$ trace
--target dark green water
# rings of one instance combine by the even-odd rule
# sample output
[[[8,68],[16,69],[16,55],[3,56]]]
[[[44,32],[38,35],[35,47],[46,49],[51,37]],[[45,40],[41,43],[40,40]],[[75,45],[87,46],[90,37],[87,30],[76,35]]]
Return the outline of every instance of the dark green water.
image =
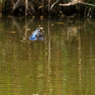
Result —
[[[0,19],[0,95],[95,95],[95,20],[84,20],[80,19],[74,20],[70,20],[65,19],[61,21],[59,20],[49,20],[43,19],[45,20],[27,19]],[[43,33],[45,37],[45,41],[30,41],[28,38],[31,34],[38,26],[42,26],[44,28],[44,32]]]

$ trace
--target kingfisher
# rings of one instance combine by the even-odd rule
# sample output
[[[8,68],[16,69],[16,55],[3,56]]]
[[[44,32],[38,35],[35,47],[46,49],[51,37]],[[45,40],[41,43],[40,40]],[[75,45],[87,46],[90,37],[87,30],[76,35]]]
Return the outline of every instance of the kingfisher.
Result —
[[[41,26],[40,28],[38,28],[34,31],[33,31],[31,36],[28,38],[33,41],[37,40],[41,40],[44,41],[44,37],[42,33],[39,31],[43,29]]]

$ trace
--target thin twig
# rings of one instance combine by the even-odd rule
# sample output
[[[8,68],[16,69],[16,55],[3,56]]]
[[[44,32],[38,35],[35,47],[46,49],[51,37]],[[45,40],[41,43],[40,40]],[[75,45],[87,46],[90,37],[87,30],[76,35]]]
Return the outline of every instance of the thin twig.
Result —
[[[55,4],[59,2],[59,0],[58,0],[52,4],[50,8],[50,11],[54,6]]]
[[[20,0],[16,0],[18,1],[13,5],[13,7],[12,11],[14,11],[17,7],[20,2]]]

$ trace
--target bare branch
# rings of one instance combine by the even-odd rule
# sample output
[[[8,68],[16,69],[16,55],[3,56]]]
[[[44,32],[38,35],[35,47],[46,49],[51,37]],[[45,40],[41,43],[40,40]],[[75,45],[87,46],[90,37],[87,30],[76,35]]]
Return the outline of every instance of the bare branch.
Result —
[[[74,1],[64,4],[59,4],[59,6],[69,6],[77,4],[82,4],[95,7],[95,5],[93,4],[85,3],[80,1],[74,0]]]
[[[20,2],[20,0],[16,0],[18,1],[13,5],[13,7],[12,11],[14,11],[17,7]]]
[[[86,5],[95,7],[95,5],[93,4],[92,4],[81,2],[81,4],[85,4]]]
[[[59,2],[59,0],[58,0],[52,4],[50,8],[50,11],[54,6],[55,4]]]

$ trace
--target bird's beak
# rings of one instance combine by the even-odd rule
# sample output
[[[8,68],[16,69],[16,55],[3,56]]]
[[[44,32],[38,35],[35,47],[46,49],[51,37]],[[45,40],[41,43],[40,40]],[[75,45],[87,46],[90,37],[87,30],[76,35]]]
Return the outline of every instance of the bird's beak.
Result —
[[[42,27],[41,27],[40,30],[44,28]]]

